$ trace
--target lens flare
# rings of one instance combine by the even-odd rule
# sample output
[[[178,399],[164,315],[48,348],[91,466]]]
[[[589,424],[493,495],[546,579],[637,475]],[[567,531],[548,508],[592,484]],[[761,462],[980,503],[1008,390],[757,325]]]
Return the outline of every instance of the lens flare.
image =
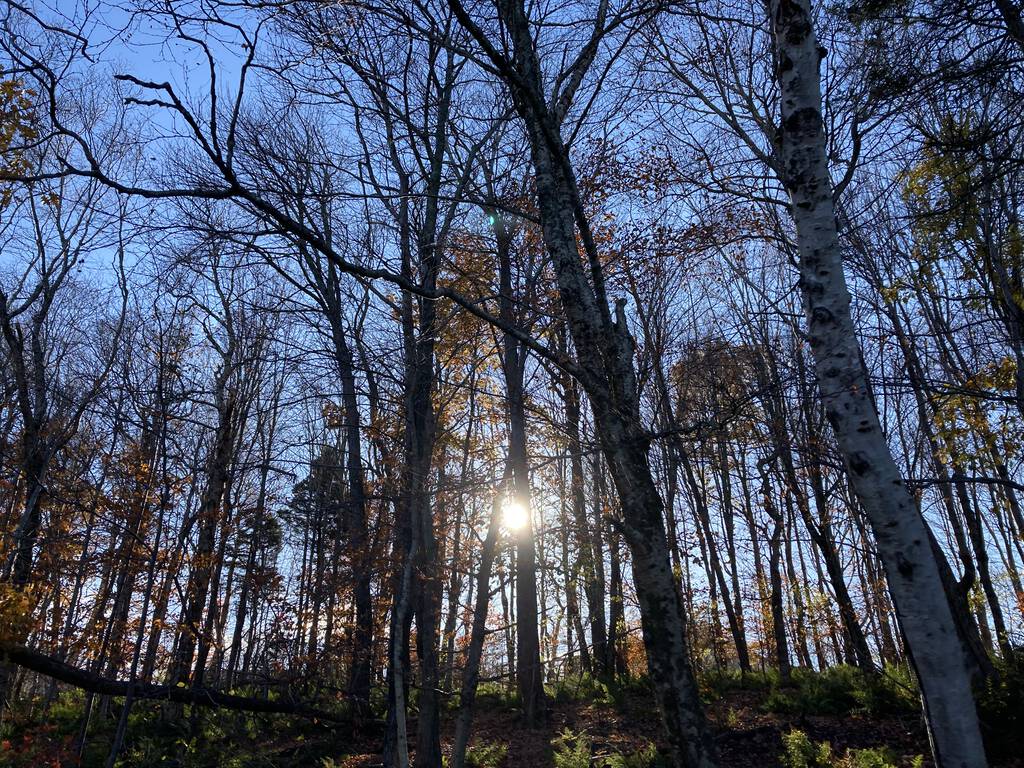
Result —
[[[510,529],[516,530],[524,528],[529,523],[529,514],[527,508],[522,504],[513,500],[509,500],[505,502],[503,510],[503,520],[506,526]]]

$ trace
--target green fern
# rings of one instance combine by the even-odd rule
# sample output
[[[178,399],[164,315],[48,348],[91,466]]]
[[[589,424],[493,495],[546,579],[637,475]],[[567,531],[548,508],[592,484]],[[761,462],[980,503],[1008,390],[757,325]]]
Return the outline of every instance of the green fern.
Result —
[[[591,745],[584,732],[576,733],[566,727],[552,742],[554,768],[590,768],[591,756]]]

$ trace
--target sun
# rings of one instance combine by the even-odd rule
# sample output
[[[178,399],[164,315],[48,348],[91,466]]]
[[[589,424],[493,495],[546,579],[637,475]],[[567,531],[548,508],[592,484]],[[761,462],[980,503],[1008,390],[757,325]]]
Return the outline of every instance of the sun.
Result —
[[[527,508],[520,502],[513,500],[506,500],[503,509],[503,520],[506,526],[511,529],[516,530],[524,528],[529,522],[529,513]]]

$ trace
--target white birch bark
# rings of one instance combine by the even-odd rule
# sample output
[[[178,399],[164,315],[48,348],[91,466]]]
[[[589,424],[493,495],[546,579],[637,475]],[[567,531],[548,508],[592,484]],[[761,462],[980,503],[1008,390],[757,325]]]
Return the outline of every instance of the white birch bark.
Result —
[[[820,53],[813,27],[809,0],[769,0],[768,6],[781,98],[781,123],[777,137],[780,175],[790,197],[800,259],[800,281],[818,384],[854,488],[871,524],[913,666],[918,676],[935,761],[938,766],[980,768],[986,764],[966,660],[930,545],[927,525],[892,456],[872,401],[850,311],[851,299],[845,281],[821,113]]]

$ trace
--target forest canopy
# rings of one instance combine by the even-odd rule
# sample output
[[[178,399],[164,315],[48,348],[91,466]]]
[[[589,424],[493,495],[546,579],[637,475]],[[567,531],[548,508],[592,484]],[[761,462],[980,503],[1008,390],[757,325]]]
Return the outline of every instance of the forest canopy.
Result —
[[[938,766],[1019,765],[1024,707],[1024,18],[1017,0],[405,0],[0,0],[0,765],[493,767]]]

